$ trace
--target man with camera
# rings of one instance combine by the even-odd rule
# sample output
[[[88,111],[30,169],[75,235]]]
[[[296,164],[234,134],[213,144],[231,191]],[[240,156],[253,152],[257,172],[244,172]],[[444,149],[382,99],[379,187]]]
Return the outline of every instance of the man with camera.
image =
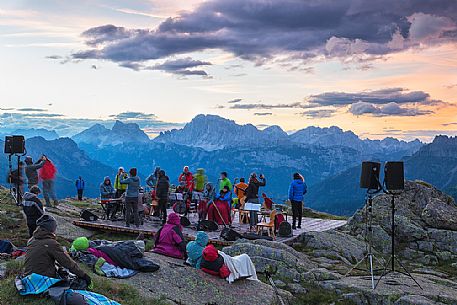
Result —
[[[25,174],[27,178],[28,189],[30,190],[32,186],[37,185],[38,185],[38,170],[42,168],[44,165],[45,161],[45,157],[43,154],[35,164],[31,156],[27,156],[25,159],[25,163],[26,165],[25,170]]]

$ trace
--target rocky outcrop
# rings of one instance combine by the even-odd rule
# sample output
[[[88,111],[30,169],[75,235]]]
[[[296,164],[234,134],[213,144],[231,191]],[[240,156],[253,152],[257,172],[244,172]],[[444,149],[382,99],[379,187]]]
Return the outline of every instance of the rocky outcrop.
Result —
[[[223,248],[223,252],[233,256],[245,253],[249,255],[256,266],[257,272],[263,272],[272,267],[277,270],[277,276],[288,281],[300,281],[303,275],[311,269],[316,268],[317,264],[312,262],[307,256],[282,243],[265,241],[266,240],[257,240],[252,242],[245,240],[239,240],[233,246]]]
[[[241,280],[229,285],[226,280],[211,276],[199,270],[184,265],[182,260],[173,259],[153,253],[145,253],[146,258],[151,260],[158,264],[160,268],[157,272],[151,273],[140,273],[133,277],[125,280],[117,280],[138,288],[139,292],[146,297],[163,298],[173,304],[200,305],[204,304],[249,305],[255,304],[270,305],[275,305],[277,304],[274,292],[272,287],[259,281]]]
[[[396,245],[400,255],[407,259],[414,260],[419,259],[419,263],[428,264],[435,264],[441,261],[449,261],[457,258],[457,206],[452,198],[432,186],[422,182],[412,182],[406,181],[404,192],[395,197],[396,216],[395,221],[396,228],[395,233],[397,243]],[[383,253],[389,253],[391,229],[391,195],[380,195],[373,200],[373,242],[375,249]],[[361,240],[366,236],[366,216],[365,207],[355,213],[349,220],[345,228],[349,234]]]

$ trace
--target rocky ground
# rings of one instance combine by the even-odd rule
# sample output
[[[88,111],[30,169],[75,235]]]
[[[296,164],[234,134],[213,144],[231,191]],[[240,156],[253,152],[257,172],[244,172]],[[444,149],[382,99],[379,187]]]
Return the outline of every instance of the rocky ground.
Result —
[[[409,277],[398,273],[390,274],[381,280],[375,291],[371,287],[371,278],[366,270],[355,270],[346,276],[346,274],[355,263],[363,259],[366,253],[366,218],[365,208],[356,212],[345,227],[327,232],[311,232],[301,235],[291,247],[277,242],[240,240],[221,250],[231,255],[246,253],[250,255],[257,269],[261,282],[245,280],[232,284],[183,265],[181,261],[150,253],[145,254],[162,267],[158,272],[151,274],[140,274],[130,279],[113,281],[116,283],[128,283],[137,289],[140,294],[146,297],[160,298],[171,304],[279,304],[272,287],[264,278],[264,271],[275,271],[273,278],[284,300],[290,304],[390,304],[398,305],[417,304],[457,304],[457,206],[451,198],[431,186],[421,182],[407,182],[405,191],[396,197],[396,230],[398,258],[423,288],[418,287]],[[375,262],[375,269],[381,269],[390,255],[390,202],[391,196],[382,195],[374,199],[373,239]],[[63,204],[51,213],[56,214],[59,222],[59,235],[69,239],[84,235],[90,237],[95,233],[72,226],[71,220],[79,213],[79,208],[71,204]]]

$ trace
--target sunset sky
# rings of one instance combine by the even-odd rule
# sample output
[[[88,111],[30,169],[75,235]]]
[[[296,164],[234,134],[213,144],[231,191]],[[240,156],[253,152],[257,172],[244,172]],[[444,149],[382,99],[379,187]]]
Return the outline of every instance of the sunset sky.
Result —
[[[382,0],[222,0],[200,1],[195,0],[131,1],[88,0],[74,1],[52,0],[1,0],[0,5],[0,129],[39,127],[55,129],[60,135],[67,136],[100,121],[110,125],[115,119],[137,122],[152,135],[162,130],[180,126],[200,113],[218,114],[242,124],[251,123],[260,127],[277,124],[288,132],[312,125],[324,127],[335,125],[354,132],[362,137],[377,138],[393,136],[405,139],[419,138],[428,142],[434,134],[457,134],[457,0],[414,1]]]

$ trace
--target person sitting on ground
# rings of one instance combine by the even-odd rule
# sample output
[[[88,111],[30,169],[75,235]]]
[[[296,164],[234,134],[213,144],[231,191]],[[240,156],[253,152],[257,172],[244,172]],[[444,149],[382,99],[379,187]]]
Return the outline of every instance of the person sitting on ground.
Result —
[[[185,258],[187,254],[186,253],[186,243],[183,236],[182,232],[182,228],[180,223],[180,219],[179,215],[175,213],[171,213],[168,218],[167,222],[157,233],[155,239],[155,245],[153,251],[157,253],[176,258]]]
[[[167,207],[169,196],[169,188],[170,186],[169,179],[164,170],[160,170],[156,187],[156,196],[158,199],[158,204],[159,216],[162,220],[162,224],[165,224],[167,220]]]
[[[129,171],[130,177],[121,179],[120,183],[127,186],[126,194],[125,199],[125,207],[126,211],[125,218],[127,227],[130,227],[130,220],[133,214],[134,223],[137,229],[140,225],[140,222],[138,210],[138,203],[140,183],[140,179],[137,175],[137,169],[132,167]]]
[[[246,194],[246,190],[248,186],[249,185],[245,183],[245,178],[240,178],[240,182],[234,185],[234,192],[237,197],[238,197],[240,205],[244,203],[245,201]]]
[[[208,178],[205,173],[205,171],[203,168],[199,168],[198,167],[197,172],[194,177],[195,183],[195,191],[198,192],[203,192],[204,190],[205,185],[208,183]]]
[[[221,172],[220,174],[219,191],[221,191],[226,185],[228,188],[230,192],[232,189],[232,184],[228,177],[228,176],[227,172]]]
[[[23,203],[23,210],[26,216],[26,222],[28,227],[29,237],[33,237],[33,232],[37,229],[36,221],[44,214],[44,210],[43,205],[41,201],[38,196],[41,192],[40,188],[36,185],[30,187],[30,190],[24,194]]]
[[[297,221],[298,221],[298,228],[301,229],[301,225],[303,209],[303,202],[304,196],[307,192],[307,186],[304,180],[303,176],[298,173],[293,173],[293,180],[290,185],[289,188],[288,196],[292,206],[293,220],[292,229],[295,230]]]
[[[102,201],[114,198],[115,194],[115,191],[108,176],[104,177],[104,182],[100,184],[100,197]],[[106,219],[109,219],[114,220],[118,209],[118,204],[114,202],[108,202],[106,205]]]
[[[52,278],[58,278],[56,267],[56,263],[65,268],[80,278],[86,281],[87,285],[91,286],[91,279],[64,250],[61,245],[57,242],[55,233],[57,226],[57,222],[51,215],[45,214],[38,219],[36,223],[38,227],[33,234],[33,237],[28,241],[24,267],[25,275],[29,275],[33,273]]]
[[[37,185],[39,180],[38,175],[38,170],[42,168],[44,166],[45,160],[43,156],[35,163],[33,163],[33,160],[31,156],[27,156],[25,159],[25,165],[26,163],[25,172],[27,179],[28,189],[30,190],[32,186]]]
[[[220,277],[225,279],[230,275],[230,271],[228,267],[224,264],[224,258],[219,254],[217,249],[213,245],[209,244],[204,249],[202,253],[202,257],[200,265],[201,270],[209,274]]]
[[[202,258],[202,254],[204,249],[207,245],[209,240],[209,238],[206,232],[202,231],[198,231],[196,237],[195,241],[192,241],[188,243],[186,247],[187,257],[188,257],[186,262],[191,266],[200,269],[200,266]]]
[[[159,178],[159,173],[161,169],[159,166],[156,166],[154,172],[150,175],[147,178],[145,182],[151,189],[155,189]]]
[[[232,196],[228,186],[224,186],[220,193],[216,196],[214,201],[209,204],[208,211],[208,220],[214,221],[220,225],[225,224],[231,224],[231,200]]]

